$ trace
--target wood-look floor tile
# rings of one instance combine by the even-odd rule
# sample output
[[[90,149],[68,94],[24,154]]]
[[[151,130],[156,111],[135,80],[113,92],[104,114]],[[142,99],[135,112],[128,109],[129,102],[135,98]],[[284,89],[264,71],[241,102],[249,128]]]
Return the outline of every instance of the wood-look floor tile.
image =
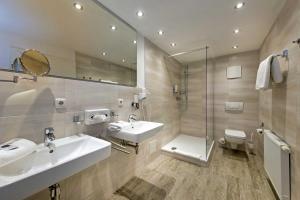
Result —
[[[117,191],[111,200],[182,200],[274,200],[276,199],[267,181],[263,167],[263,163],[258,156],[250,155],[242,152],[238,152],[217,147],[213,155],[210,165],[207,167],[202,167],[167,156],[163,155],[159,156],[156,160],[149,165],[140,176],[134,178]]]

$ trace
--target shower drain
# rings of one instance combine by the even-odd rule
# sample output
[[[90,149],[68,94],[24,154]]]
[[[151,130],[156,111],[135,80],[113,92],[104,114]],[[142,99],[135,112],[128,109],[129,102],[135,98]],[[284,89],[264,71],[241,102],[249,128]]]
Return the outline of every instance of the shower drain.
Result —
[[[178,148],[176,147],[172,147],[171,150],[176,150]]]

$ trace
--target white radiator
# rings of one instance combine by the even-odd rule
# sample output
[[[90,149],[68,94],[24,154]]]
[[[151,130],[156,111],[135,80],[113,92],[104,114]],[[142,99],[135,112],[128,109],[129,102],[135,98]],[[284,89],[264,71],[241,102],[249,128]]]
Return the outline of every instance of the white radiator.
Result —
[[[280,200],[290,200],[290,148],[288,144],[287,144],[274,134],[270,132],[265,132],[264,137],[264,167],[271,182]]]

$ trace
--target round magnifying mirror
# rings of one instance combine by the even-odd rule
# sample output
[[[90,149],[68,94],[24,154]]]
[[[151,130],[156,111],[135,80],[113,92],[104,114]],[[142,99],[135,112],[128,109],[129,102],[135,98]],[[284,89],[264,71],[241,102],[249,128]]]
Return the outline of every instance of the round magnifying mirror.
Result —
[[[37,50],[31,49],[23,52],[20,58],[20,60],[23,70],[27,73],[33,76],[42,76],[47,75],[50,71],[50,64],[46,56]]]

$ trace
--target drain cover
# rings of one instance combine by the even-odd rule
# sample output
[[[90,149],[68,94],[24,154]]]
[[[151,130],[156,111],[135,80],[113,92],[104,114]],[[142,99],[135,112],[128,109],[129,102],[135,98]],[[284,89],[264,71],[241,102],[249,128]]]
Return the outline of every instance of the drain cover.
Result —
[[[176,147],[172,147],[171,150],[176,150],[178,148]]]

